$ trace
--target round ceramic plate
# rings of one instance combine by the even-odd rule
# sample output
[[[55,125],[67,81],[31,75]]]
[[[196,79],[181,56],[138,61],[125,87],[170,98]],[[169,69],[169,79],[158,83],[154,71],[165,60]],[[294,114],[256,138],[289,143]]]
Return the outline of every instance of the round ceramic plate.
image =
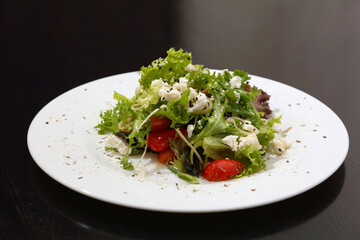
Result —
[[[136,71],[100,79],[77,87],[59,96],[44,107],[33,120],[28,131],[28,145],[31,155],[40,168],[58,182],[82,194],[107,202],[124,206],[142,209],[171,212],[211,212],[235,210],[260,206],[289,198],[308,190],[321,183],[335,172],[343,162],[347,154],[349,143],[348,134],[344,125],[334,112],[315,98],[297,89],[275,81],[255,76],[252,76],[250,83],[259,87],[271,95],[270,105],[273,109],[275,116],[282,115],[282,130],[290,128],[286,138],[293,146],[281,156],[267,160],[266,169],[251,176],[222,182],[209,182],[200,178],[201,184],[195,185],[185,182],[169,171],[165,166],[157,163],[155,154],[147,154],[142,161],[143,169],[137,167],[132,171],[122,169],[117,156],[112,155],[105,151],[104,146],[106,135],[98,135],[94,126],[100,121],[99,112],[112,107],[116,103],[112,98],[114,90],[128,97],[132,97],[138,84]],[[140,156],[130,158],[136,167]]]

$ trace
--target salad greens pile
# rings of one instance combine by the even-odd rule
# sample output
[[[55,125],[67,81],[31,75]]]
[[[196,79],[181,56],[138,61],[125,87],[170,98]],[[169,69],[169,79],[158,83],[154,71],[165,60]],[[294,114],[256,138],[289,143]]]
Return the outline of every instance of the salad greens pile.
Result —
[[[245,170],[235,177],[240,177],[257,172],[265,167],[263,157],[268,145],[275,136],[274,123],[280,123],[280,118],[265,119],[265,112],[257,111],[254,105],[257,96],[261,95],[261,91],[255,87],[249,89],[248,82],[250,78],[246,72],[239,70],[231,72],[225,70],[221,72],[213,72],[201,65],[192,65],[192,54],[181,49],[177,51],[173,48],[167,51],[167,56],[154,61],[147,67],[142,67],[139,73],[139,85],[135,92],[135,96],[129,99],[115,91],[114,96],[118,103],[114,108],[100,113],[101,122],[96,126],[99,134],[111,133],[115,134],[120,131],[127,132],[126,137],[129,148],[126,154],[120,161],[124,168],[130,170],[134,168],[129,158],[130,155],[142,153],[147,146],[147,136],[151,131],[150,116],[166,117],[171,120],[170,128],[183,128],[188,129],[188,136],[181,135],[184,139],[173,141],[171,146],[176,156],[170,169],[179,176],[196,175],[212,160],[227,158],[240,161],[245,165]],[[177,94],[171,95],[175,89]],[[241,143],[244,139],[250,141]]]

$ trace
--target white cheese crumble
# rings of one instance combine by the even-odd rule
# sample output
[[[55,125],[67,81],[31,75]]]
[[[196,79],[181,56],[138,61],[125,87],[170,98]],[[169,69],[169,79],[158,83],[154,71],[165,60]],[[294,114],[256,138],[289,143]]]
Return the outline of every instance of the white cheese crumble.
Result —
[[[250,125],[244,124],[243,126],[243,130],[250,132],[256,132],[257,128],[252,125]]]
[[[187,128],[187,132],[188,138],[189,140],[192,136],[193,132],[195,126],[193,125],[188,125]]]
[[[231,88],[231,89],[240,88],[241,86],[241,80],[242,80],[239,76],[235,76],[230,80]]]
[[[247,120],[243,120],[244,124],[249,125],[253,124],[252,123],[251,121]]]
[[[178,82],[177,82],[173,84],[175,85],[171,86],[166,82],[161,79],[153,80],[151,86],[156,86],[157,88],[157,92],[160,97],[161,101],[166,101],[177,100],[181,98],[181,96],[186,90],[188,86],[188,79],[181,77]]]
[[[194,99],[198,94],[198,92],[194,89],[191,87],[190,88],[190,92],[189,97],[190,99]]]
[[[158,94],[160,97],[162,101],[167,101],[176,100],[180,99],[181,95],[181,93],[177,88],[171,87],[166,81],[165,83],[162,79],[153,80],[151,86],[155,86],[158,87]]]
[[[253,146],[255,150],[260,150],[262,147],[259,142],[255,133],[252,133],[245,137],[239,137],[235,135],[229,135],[222,139],[222,142],[230,147],[232,151],[237,151],[237,150],[245,148],[247,146]]]
[[[243,121],[244,123],[242,127],[242,129],[248,132],[255,133],[255,134],[259,133],[259,131],[256,127],[252,125],[250,121],[246,120]]]
[[[229,146],[229,148],[230,146],[232,151],[237,151],[238,149],[238,140],[237,142],[238,136],[234,135],[229,135],[227,136],[221,140],[222,142],[223,143]]]
[[[168,102],[172,100],[179,100],[181,97],[181,92],[178,90],[174,88],[164,87],[164,86],[160,89],[159,89],[158,93],[162,101],[166,101]]]
[[[189,72],[193,72],[198,70],[197,67],[191,64],[188,64],[185,68],[185,70]]]
[[[186,90],[188,86],[188,79],[184,77],[180,77],[182,78],[179,78],[179,82],[177,87],[176,88],[182,93],[184,93]],[[174,85],[177,84],[176,82]]]
[[[170,86],[168,84],[161,79],[155,79],[157,80],[153,80],[151,83],[151,86],[158,85],[161,87],[163,87],[163,85],[165,85]]]
[[[247,146],[253,146],[255,150],[260,150],[262,147],[259,142],[257,137],[255,133],[252,133],[246,136],[247,137],[242,137],[240,138],[239,149],[241,149]]]
[[[106,139],[105,147],[112,148],[116,148],[120,155],[121,155],[125,156],[128,150],[128,145],[126,141],[121,138],[114,135],[110,136]]]
[[[188,110],[190,111],[188,112],[201,111],[209,107],[210,103],[210,99],[203,93],[199,93],[195,99],[196,100],[192,107]]]
[[[276,139],[271,140],[268,146],[267,147],[268,151],[275,154],[279,155],[281,154],[287,149],[291,147],[291,143],[290,143],[283,139],[279,138],[274,138]]]

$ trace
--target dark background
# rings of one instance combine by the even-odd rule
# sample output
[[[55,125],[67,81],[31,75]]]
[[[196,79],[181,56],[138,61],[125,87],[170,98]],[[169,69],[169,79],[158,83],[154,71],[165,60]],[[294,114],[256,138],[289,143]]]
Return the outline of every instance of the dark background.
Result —
[[[80,1],[2,0],[0,6],[1,156],[0,169],[0,239],[210,239],[360,239],[360,158],[359,149],[360,55],[360,1],[353,0],[305,1],[139,1],[94,0]],[[51,179],[35,164],[27,149],[26,136],[31,120],[44,105],[60,94],[78,85],[103,77],[136,70],[164,54],[171,47],[182,48],[193,53],[194,62],[212,68],[243,69],[253,74],[273,79],[301,89],[322,101],[337,113],[347,127],[350,138],[350,149],[344,164],[326,181],[309,191],[287,200],[266,206],[246,210],[212,214],[169,214],[130,209],[105,203],[85,197],[66,188]]]

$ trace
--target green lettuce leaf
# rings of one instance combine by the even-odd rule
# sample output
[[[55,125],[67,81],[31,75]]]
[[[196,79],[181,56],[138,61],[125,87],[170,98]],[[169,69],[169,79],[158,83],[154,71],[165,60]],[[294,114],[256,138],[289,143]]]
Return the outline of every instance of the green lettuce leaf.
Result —
[[[118,126],[119,122],[127,123],[129,119],[133,118],[135,114],[131,107],[133,104],[133,102],[124,96],[116,92],[114,92],[114,98],[118,101],[116,106],[112,109],[100,113],[101,122],[97,125],[94,127],[98,129],[98,134],[104,134],[108,132],[115,133],[119,131]]]
[[[255,173],[265,168],[264,161],[262,157],[263,152],[265,151],[256,150],[251,146],[246,146],[246,147],[237,151],[236,151],[235,155],[236,159],[241,161],[245,165],[245,169],[243,172],[236,176],[237,177],[241,177]]]
[[[160,108],[160,109],[157,113],[157,115],[163,116],[168,118],[172,120],[171,128],[174,128],[176,124],[185,124],[189,122],[192,117],[190,113],[187,109],[189,102],[189,97],[190,91],[188,88],[182,95],[180,99],[178,100],[171,100],[167,105],[165,108]]]
[[[205,137],[203,140],[203,144],[202,146],[204,150],[204,155],[210,158],[215,160],[218,159],[226,159],[224,158],[234,159],[234,153],[228,145],[223,144],[221,140],[224,138],[224,134],[219,136],[213,136]]]
[[[167,57],[164,59],[158,59],[152,62],[152,64],[147,67],[142,67],[139,73],[141,77],[139,80],[140,85],[147,89],[150,86],[152,81],[160,78],[172,85],[176,80],[186,75],[185,67],[192,62],[191,59],[192,58],[191,53],[185,52],[181,49],[177,51],[173,48],[167,51]]]
[[[166,164],[169,170],[175,174],[180,178],[190,183],[195,184],[200,184],[200,183],[196,177],[189,174],[184,173],[168,164]]]
[[[229,124],[227,124],[224,118],[224,113],[226,104],[222,104],[219,98],[215,98],[215,101],[212,116],[207,118],[207,122],[206,125],[203,130],[199,133],[193,136],[189,141],[193,144],[198,141],[206,137],[207,137],[218,134],[222,134],[228,132],[226,131],[229,127]]]
[[[257,137],[259,141],[259,143],[263,146],[267,146],[271,140],[275,138],[275,130],[269,127],[262,127],[259,131],[258,135],[257,133]]]

